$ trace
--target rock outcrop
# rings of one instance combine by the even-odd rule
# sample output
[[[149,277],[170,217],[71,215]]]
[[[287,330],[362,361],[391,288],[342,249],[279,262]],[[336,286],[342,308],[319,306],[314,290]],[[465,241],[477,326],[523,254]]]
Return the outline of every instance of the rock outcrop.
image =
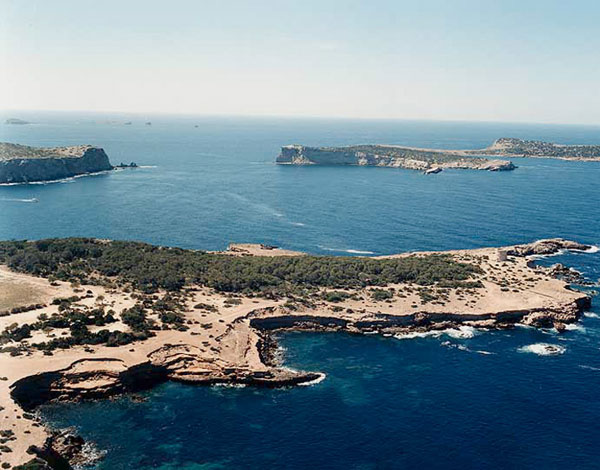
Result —
[[[512,170],[516,167],[509,161],[464,156],[451,151],[419,149],[399,146],[375,145],[364,145],[345,147],[310,147],[299,145],[283,146],[276,162],[280,164],[308,165],[312,164],[329,165],[350,165],[369,166],[392,167],[418,170],[431,173],[436,173],[446,168],[483,170],[494,171],[507,171]],[[437,171],[429,171],[433,169]]]
[[[80,175],[96,173],[114,169],[103,149],[87,145],[81,146],[50,148],[39,148],[7,143],[0,143],[0,184],[10,184],[51,181]]]
[[[560,238],[555,238],[551,239],[543,239],[529,244],[517,245],[511,247],[506,251],[510,255],[522,257],[536,255],[548,255],[555,254],[563,250],[578,251],[585,251],[590,250],[592,246],[573,241]]]

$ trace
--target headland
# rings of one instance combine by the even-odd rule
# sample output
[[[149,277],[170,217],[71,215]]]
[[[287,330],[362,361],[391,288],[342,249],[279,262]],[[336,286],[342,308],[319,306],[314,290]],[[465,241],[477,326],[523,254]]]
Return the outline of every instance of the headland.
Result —
[[[41,147],[34,147],[9,143],[0,143],[0,184],[18,184],[53,181],[78,176],[98,173],[116,169],[111,164],[107,155],[103,149],[89,145],[47,148]],[[120,164],[119,168],[137,166],[133,163],[129,165]]]
[[[285,368],[278,358],[274,330],[341,331],[358,334],[400,335],[460,328],[508,328],[520,324],[563,330],[566,323],[576,322],[591,300],[586,294],[569,289],[567,282],[555,278],[556,271],[534,266],[529,258],[533,255],[549,255],[564,250],[588,250],[592,247],[561,239],[544,240],[525,245],[457,251],[408,253],[373,258],[315,256],[264,245],[237,244],[224,252],[206,252],[155,246],[142,243],[91,239],[52,239],[48,240],[0,242],[0,462],[13,467],[29,461],[47,462],[50,468],[66,468],[86,459],[83,440],[48,429],[35,413],[36,407],[46,402],[102,398],[142,390],[169,380],[197,384],[243,384],[266,387],[290,386],[322,379],[318,371],[296,371]]]

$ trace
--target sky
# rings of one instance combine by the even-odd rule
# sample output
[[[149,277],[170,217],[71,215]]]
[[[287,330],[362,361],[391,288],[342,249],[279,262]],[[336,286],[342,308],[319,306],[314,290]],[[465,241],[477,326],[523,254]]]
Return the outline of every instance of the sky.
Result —
[[[6,110],[69,110],[191,114],[313,116],[357,118],[463,120],[600,124],[600,1],[594,0],[417,0],[303,0],[299,1],[223,0],[41,0],[0,0],[0,108]]]

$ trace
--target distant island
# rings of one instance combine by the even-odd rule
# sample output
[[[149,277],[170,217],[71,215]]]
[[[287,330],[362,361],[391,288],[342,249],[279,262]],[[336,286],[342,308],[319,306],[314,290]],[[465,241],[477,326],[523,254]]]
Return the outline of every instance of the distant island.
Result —
[[[467,150],[430,149],[391,145],[361,145],[341,147],[312,147],[300,145],[285,145],[275,162],[282,164],[309,165],[313,164],[330,165],[351,165],[392,167],[419,170],[429,174],[436,173],[448,168],[499,171],[512,170],[516,168],[511,161],[483,158],[484,157],[520,157],[553,158],[569,160],[600,161],[600,145],[563,145],[539,141],[524,140],[513,138],[501,138],[485,149]]]
[[[208,252],[150,245],[138,242],[71,238],[30,241],[0,241],[0,418],[0,461],[14,467],[29,462],[28,468],[68,469],[84,463],[88,454],[82,438],[48,429],[35,413],[36,407],[49,401],[69,401],[133,393],[169,380],[192,384],[242,384],[266,387],[290,386],[322,380],[325,376],[317,371],[296,371],[282,365],[273,331],[335,331],[405,338],[425,333],[462,335],[475,328],[496,329],[522,324],[565,331],[566,324],[576,322],[591,302],[590,297],[567,286],[579,274],[561,265],[547,268],[533,266],[530,256],[554,254],[562,250],[589,250],[591,246],[561,239],[547,239],[524,245],[443,252],[407,253],[374,258],[318,256],[279,249],[269,245],[233,244],[226,252]],[[548,354],[556,353],[549,345]]]
[[[541,141],[525,140],[514,138],[500,138],[494,142],[491,146],[481,150],[467,150],[461,151],[466,155],[510,156],[517,157],[552,158],[569,160],[600,161],[600,145],[565,145]]]
[[[88,145],[48,148],[34,147],[9,143],[0,143],[0,184],[13,184],[52,181],[80,175],[92,174],[124,167],[137,167],[136,163],[126,164],[122,163],[116,167],[112,166],[104,149]]]
[[[512,162],[508,161],[469,156],[452,151],[414,148],[389,145],[360,145],[344,147],[311,147],[300,145],[289,145],[282,147],[281,152],[275,161],[279,164],[310,165],[314,164],[327,165],[348,165],[371,166],[400,168],[423,171],[428,174],[438,173],[445,169],[466,169],[496,171],[510,171],[516,168]]]
[[[10,125],[23,125],[30,124],[30,122],[21,119],[15,118],[8,118],[10,119],[6,119],[5,124]]]

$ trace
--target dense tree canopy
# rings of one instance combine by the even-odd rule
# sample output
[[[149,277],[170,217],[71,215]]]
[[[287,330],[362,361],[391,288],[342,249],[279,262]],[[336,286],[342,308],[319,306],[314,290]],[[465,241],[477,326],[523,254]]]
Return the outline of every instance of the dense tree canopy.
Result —
[[[109,278],[129,283],[135,288],[151,293],[159,288],[177,292],[185,285],[196,284],[210,287],[222,292],[263,292],[277,290],[283,292],[300,288],[345,288],[375,286],[384,286],[389,283],[411,282],[421,285],[431,285],[441,283],[445,285],[460,284],[480,272],[478,266],[458,262],[447,255],[412,256],[390,259],[377,259],[361,257],[301,256],[291,257],[235,256],[151,245],[139,242],[121,241],[107,241],[83,238],[66,238],[35,241],[0,241],[0,262],[16,270],[41,276],[85,283],[97,283]]]

